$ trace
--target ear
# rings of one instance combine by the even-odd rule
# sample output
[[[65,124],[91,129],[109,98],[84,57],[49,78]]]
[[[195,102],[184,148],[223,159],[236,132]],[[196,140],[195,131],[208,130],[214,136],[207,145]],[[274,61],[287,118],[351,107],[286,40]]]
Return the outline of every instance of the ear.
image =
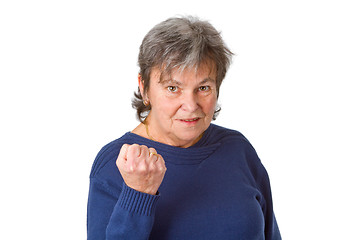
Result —
[[[144,89],[144,82],[143,82],[141,74],[139,72],[138,77],[138,83],[139,89],[143,99],[145,100]]]

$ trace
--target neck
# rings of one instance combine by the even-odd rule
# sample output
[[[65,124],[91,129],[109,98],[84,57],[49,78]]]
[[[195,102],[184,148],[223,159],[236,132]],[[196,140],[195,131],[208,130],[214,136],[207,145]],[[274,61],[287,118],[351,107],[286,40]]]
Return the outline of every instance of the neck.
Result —
[[[153,137],[150,135],[149,131],[148,122],[147,124],[147,119],[145,119],[143,124],[145,125],[145,128],[147,136],[149,139],[155,141]]]

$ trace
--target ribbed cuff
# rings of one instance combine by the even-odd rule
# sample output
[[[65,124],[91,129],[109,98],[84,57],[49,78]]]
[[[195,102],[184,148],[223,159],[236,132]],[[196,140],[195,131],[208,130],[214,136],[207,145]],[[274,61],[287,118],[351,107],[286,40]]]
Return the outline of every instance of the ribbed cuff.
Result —
[[[138,213],[136,214],[144,215],[148,216],[154,214],[155,210],[156,203],[160,197],[160,195],[159,194],[155,195],[148,194],[137,191],[129,187],[124,183],[123,182],[123,186],[122,191],[119,197],[119,206],[131,212]]]

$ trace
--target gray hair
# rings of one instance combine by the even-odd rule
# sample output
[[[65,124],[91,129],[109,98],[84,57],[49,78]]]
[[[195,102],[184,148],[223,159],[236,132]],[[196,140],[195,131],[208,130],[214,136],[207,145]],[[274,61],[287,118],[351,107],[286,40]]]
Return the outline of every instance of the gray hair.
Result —
[[[151,72],[154,67],[159,67],[162,73],[171,74],[171,71],[176,68],[181,71],[187,68],[191,68],[198,69],[202,63],[214,63],[216,70],[216,78],[217,98],[219,95],[219,89],[229,67],[233,53],[227,48],[218,31],[208,22],[200,20],[194,17],[180,17],[178,18],[170,18],[158,24],[150,30],[144,38],[139,50],[138,63],[140,68],[140,72],[144,86],[144,92],[148,92],[150,81],[150,76]],[[139,88],[132,102],[132,106],[137,110],[137,117],[142,123],[151,109],[151,105],[144,105]],[[220,109],[219,107],[215,112],[213,119],[215,120],[216,116]]]

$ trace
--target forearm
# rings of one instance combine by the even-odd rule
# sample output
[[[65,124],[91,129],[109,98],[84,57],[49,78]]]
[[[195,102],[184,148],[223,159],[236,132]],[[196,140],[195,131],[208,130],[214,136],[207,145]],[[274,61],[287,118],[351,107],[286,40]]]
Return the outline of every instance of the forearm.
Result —
[[[139,192],[132,189],[123,184],[123,185],[120,195],[116,198],[110,189],[93,179],[91,182],[88,207],[88,239],[105,239],[109,240],[116,239],[148,239],[150,233],[153,225],[155,208],[159,195],[151,195]]]

